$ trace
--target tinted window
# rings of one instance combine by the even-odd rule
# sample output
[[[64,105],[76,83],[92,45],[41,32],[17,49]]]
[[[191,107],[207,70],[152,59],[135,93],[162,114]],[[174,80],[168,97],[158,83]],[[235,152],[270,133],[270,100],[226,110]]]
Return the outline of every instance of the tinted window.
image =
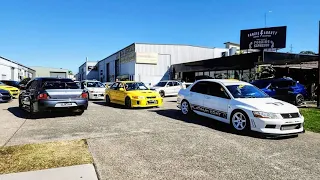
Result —
[[[36,80],[34,82],[33,80],[30,84],[29,82],[29,86],[28,89],[31,90],[35,90],[37,88],[37,84],[38,84]]]
[[[106,87],[100,82],[87,82],[87,87],[96,87],[100,88],[101,87]]]
[[[250,83],[261,89],[265,88],[271,83],[267,81],[258,81]]]
[[[192,92],[194,92],[204,94],[208,94],[208,86],[207,82],[202,81],[200,82],[199,82],[194,85],[193,86],[190,90]]]
[[[47,81],[49,82],[45,82],[42,88],[45,89],[79,89],[78,85],[74,82],[62,82],[56,81],[58,82],[51,81]]]
[[[226,91],[224,87],[223,89],[223,86],[217,83],[213,82],[208,82],[209,88],[209,95],[222,98],[225,98],[229,99],[229,96]]]
[[[111,89],[116,90],[119,83],[115,83],[109,88]]]
[[[173,82],[168,82],[167,86],[173,86]]]
[[[230,86],[226,86],[229,91],[233,96],[235,98],[264,98],[269,97],[269,96],[259,89],[254,86],[248,85],[228,85]]]
[[[174,87],[175,86],[179,86],[180,84],[177,82],[173,82]]]
[[[160,82],[158,83],[154,86],[163,87],[168,83],[166,82]]]
[[[126,83],[125,86],[126,91],[139,90],[148,90],[148,89],[145,85],[144,83],[140,82],[135,82],[131,83]]]

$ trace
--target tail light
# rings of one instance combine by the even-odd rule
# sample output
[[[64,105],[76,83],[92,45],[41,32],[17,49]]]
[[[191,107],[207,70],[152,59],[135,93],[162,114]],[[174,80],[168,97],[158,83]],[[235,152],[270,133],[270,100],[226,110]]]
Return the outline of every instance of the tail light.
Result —
[[[38,95],[37,99],[39,100],[48,99],[49,97],[47,93],[42,93]]]
[[[81,97],[82,98],[87,99],[88,98],[88,94],[84,92],[82,92]]]

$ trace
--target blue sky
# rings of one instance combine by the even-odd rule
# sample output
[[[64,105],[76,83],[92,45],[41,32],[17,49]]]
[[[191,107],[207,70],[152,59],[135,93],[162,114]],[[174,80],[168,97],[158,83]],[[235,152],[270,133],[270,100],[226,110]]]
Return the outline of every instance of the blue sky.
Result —
[[[259,28],[264,26],[264,14],[270,10],[273,12],[267,14],[267,26],[287,26],[287,49],[282,51],[288,52],[292,43],[294,53],[304,50],[318,51],[318,26],[320,18],[320,0],[269,0],[265,1],[249,0],[238,1],[234,0],[136,0],[14,0],[0,0],[1,4],[0,19],[0,55],[28,66],[44,66],[69,69],[76,72],[87,56],[91,61],[100,60],[134,42],[186,44],[214,47],[224,47],[223,43],[228,41],[239,42],[241,29]]]

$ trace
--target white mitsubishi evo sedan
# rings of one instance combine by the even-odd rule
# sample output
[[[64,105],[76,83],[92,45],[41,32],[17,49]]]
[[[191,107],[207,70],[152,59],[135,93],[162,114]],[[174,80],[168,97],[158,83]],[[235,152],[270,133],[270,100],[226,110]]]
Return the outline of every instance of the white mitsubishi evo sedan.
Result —
[[[248,83],[236,80],[220,79],[204,79],[195,82],[194,84],[185,89],[181,89],[179,92],[177,102],[179,107],[184,115],[194,113],[231,124],[234,129],[241,132],[249,130],[255,131],[267,134],[280,135],[295,134],[304,132],[303,124],[304,122],[304,118],[300,113],[298,108],[291,104],[272,98],[256,87]]]

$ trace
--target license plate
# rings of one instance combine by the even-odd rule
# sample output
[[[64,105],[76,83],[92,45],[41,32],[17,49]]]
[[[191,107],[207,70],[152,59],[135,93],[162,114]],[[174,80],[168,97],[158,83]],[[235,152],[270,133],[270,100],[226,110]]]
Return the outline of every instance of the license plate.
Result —
[[[74,103],[59,103],[54,106],[56,107],[69,107],[76,106],[76,104]]]
[[[149,99],[148,104],[154,104],[158,102],[155,100],[150,100]]]

